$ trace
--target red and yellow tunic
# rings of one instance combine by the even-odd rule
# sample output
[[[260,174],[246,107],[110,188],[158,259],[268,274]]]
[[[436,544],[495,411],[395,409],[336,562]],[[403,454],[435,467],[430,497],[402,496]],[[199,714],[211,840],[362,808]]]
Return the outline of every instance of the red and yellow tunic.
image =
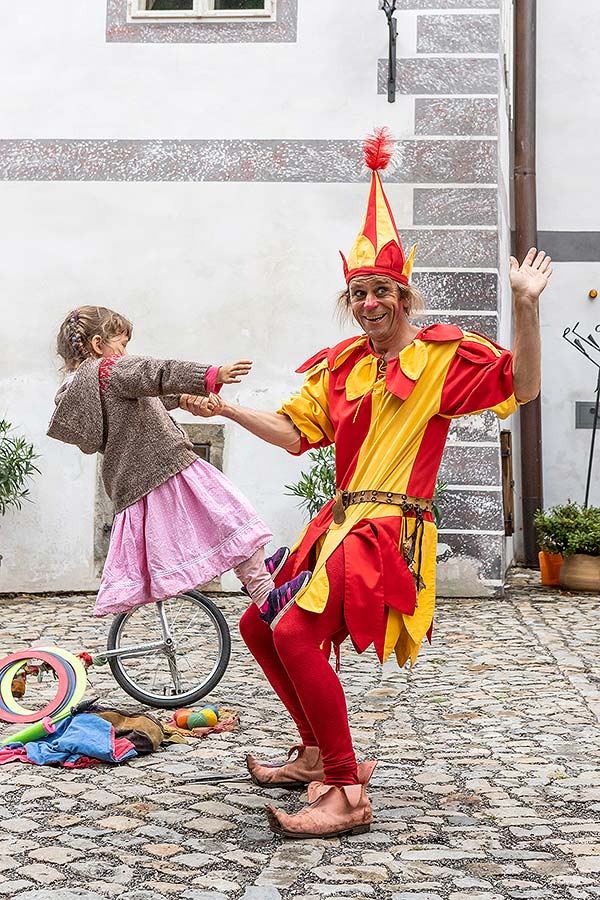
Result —
[[[504,419],[517,409],[512,377],[512,354],[484,337],[449,325],[431,325],[421,330],[397,358],[385,362],[373,352],[366,334],[344,341],[333,348],[324,348],[296,371],[307,373],[302,389],[277,410],[290,418],[301,433],[301,452],[335,443],[337,487],[347,491],[375,490],[431,499],[451,419],[491,409]],[[417,594],[414,579],[400,551],[403,513],[401,507],[378,503],[363,503],[347,507],[344,524],[334,524],[331,500],[303,531],[282,574],[286,579],[307,567],[313,570],[313,579],[296,601],[301,608],[318,613],[325,608],[330,591],[326,562],[350,534],[353,553],[345,555],[343,582],[345,618],[354,646],[361,653],[373,642],[382,662],[394,649],[400,666],[409,659],[414,663],[424,636],[430,632],[434,614],[437,531],[430,513],[425,513],[424,530],[415,561],[425,585]]]

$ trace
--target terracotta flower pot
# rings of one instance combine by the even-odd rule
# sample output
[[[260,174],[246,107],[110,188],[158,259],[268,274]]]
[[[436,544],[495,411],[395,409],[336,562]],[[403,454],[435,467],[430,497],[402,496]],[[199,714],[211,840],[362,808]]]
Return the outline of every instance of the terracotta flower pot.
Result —
[[[600,556],[593,556],[585,554],[575,554],[566,558],[560,571],[560,585],[567,590],[575,592],[591,592],[600,594]]]
[[[562,553],[550,553],[546,551],[539,551],[538,555],[540,567],[542,585],[549,586],[556,586],[560,584],[560,572],[564,561]]]

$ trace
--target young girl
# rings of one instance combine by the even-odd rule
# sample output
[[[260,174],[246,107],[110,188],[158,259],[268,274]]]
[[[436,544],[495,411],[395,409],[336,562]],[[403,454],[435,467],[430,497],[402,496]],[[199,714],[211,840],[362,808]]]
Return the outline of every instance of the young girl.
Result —
[[[57,348],[68,374],[55,399],[56,407],[47,435],[78,446],[84,453],[103,453],[102,478],[116,511],[109,548],[94,612],[96,616],[127,611],[141,604],[156,601],[206,582],[232,568],[268,624],[285,604],[307,585],[311,573],[305,572],[276,589],[272,580],[288,558],[289,550],[283,547],[265,561],[263,549],[273,535],[246,499],[222,473],[193,454],[191,441],[166,411],[177,408],[183,395],[205,395],[219,390],[222,384],[237,383],[250,371],[251,363],[245,360],[219,367],[179,361],[127,356],[127,346],[132,334],[132,325],[124,316],[104,307],[82,306],[68,314],[58,333]]]

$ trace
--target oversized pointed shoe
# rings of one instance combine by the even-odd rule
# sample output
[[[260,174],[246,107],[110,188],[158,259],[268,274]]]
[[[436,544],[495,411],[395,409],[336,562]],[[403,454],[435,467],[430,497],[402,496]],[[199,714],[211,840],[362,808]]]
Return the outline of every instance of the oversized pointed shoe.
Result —
[[[379,760],[360,761],[357,765],[357,771],[360,784],[366,788],[368,785]],[[307,789],[308,801],[312,803],[328,790],[329,786],[325,784],[321,781],[315,780],[308,785]]]
[[[324,777],[321,754],[319,747],[298,745],[291,748],[288,754],[288,762],[281,765],[260,763],[251,755],[246,756],[246,765],[254,783],[260,786],[273,787],[303,788],[312,781],[322,781]]]
[[[354,784],[340,787],[333,785],[323,785],[325,789],[316,800],[296,814],[289,815],[268,804],[266,808],[269,826],[273,832],[283,837],[299,839],[306,838],[325,838],[361,834],[369,831],[372,820],[372,809],[364,784]]]

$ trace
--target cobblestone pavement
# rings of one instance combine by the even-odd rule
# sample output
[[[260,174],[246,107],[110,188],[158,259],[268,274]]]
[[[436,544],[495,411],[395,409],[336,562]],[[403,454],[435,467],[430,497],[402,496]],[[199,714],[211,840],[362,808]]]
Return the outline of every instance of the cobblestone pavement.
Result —
[[[504,900],[508,898],[600,898],[600,670],[599,597],[564,594],[539,587],[536,574],[515,570],[505,599],[441,600],[433,646],[424,650],[413,673],[386,663],[383,672],[370,652],[360,657],[343,647],[341,676],[348,690],[353,733],[359,754],[380,759],[370,790],[376,819],[370,833],[347,839],[284,842],[266,830],[262,807],[267,798],[292,809],[303,802],[299,793],[260,789],[247,782],[188,786],[179,780],[213,769],[238,770],[247,750],[278,758],[297,738],[240,640],[235,624],[243,598],[218,598],[231,625],[234,643],[230,668],[210,699],[240,711],[241,729],[184,745],[176,745],[121,766],[72,771],[13,764],[0,767],[0,896],[30,900],[95,900],[114,897],[132,900],[179,897],[189,900],[304,900],[323,897],[398,900]],[[2,599],[1,652],[41,641],[77,650],[103,645],[107,625],[91,618],[91,597]],[[104,668],[93,674],[93,694],[125,706],[125,697]]]

